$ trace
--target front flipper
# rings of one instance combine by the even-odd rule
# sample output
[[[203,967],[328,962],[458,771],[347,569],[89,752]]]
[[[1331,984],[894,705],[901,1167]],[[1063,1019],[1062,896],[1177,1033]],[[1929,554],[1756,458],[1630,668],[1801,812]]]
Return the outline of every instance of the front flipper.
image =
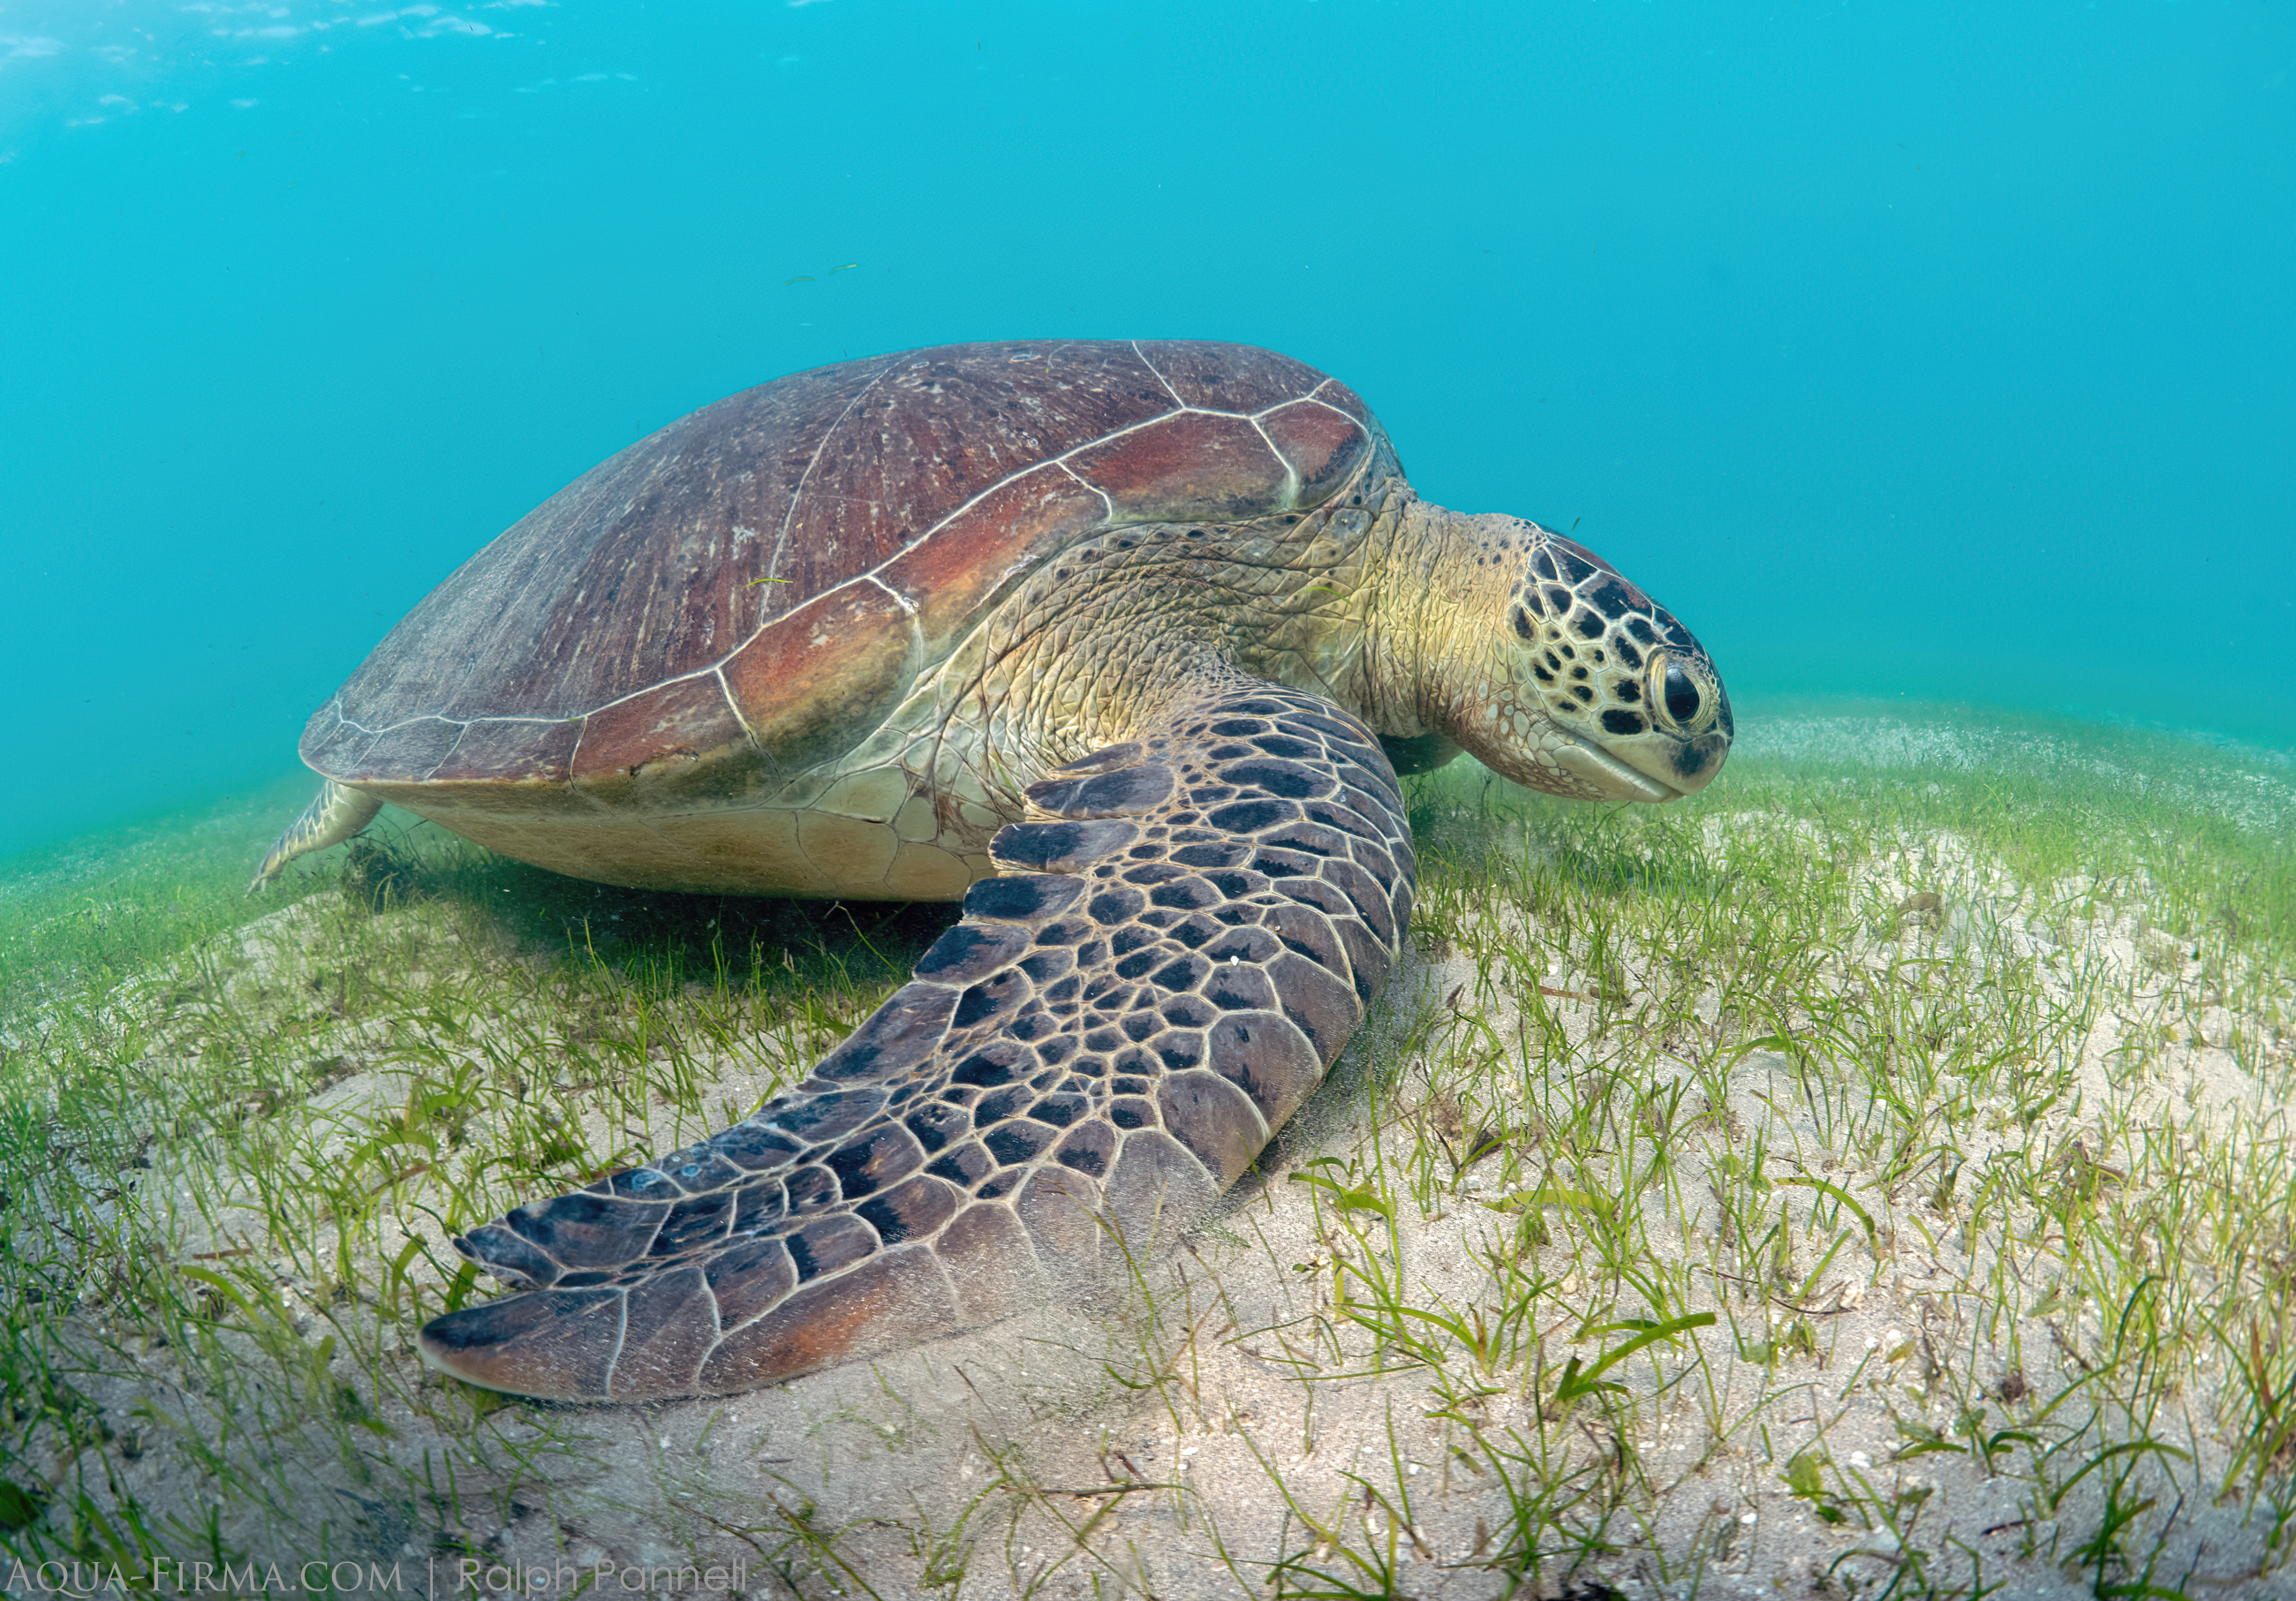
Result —
[[[1049,1291],[1086,1284],[1120,1257],[1192,1225],[1308,1096],[1362,1020],[1401,948],[1416,868],[1397,784],[1377,739],[1351,716],[1315,697],[1242,678],[1178,706],[1137,740],[1100,751],[1029,787],[1032,820],[1003,829],[991,852],[1006,874],[972,886],[963,918],[929,949],[908,982],[796,1087],[722,1135],[477,1229],[456,1245],[498,1277],[532,1290],[436,1318],[420,1336],[425,1360],[472,1383],[519,1394],[605,1401],[737,1392],[1013,1314]]]

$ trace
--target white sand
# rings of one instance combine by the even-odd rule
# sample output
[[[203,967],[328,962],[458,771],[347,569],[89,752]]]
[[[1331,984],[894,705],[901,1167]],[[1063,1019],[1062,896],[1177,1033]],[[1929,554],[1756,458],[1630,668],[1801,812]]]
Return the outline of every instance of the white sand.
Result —
[[[1152,1283],[740,1398],[637,1408],[500,1408],[473,1440],[448,1440],[403,1405],[382,1403],[391,1439],[350,1435],[432,1490],[417,1498],[306,1432],[309,1450],[214,1511],[240,1558],[286,1564],[324,1554],[397,1563],[406,1589],[455,1593],[444,1538],[468,1542],[534,1594],[562,1594],[578,1572],[604,1594],[735,1587],[750,1595],[1267,1597],[1272,1564],[1292,1558],[1373,1595],[1386,1582],[1345,1556],[1394,1562],[1393,1594],[1662,1597],[1834,1594],[1967,1587],[1979,1562],[1988,1595],[2095,1595],[2098,1573],[2068,1561],[2099,1526],[2112,1474],[2092,1471],[2054,1507],[2036,1503],[2029,1452],[2005,1445],[1997,1477],[1964,1451],[1907,1455],[1906,1416],[1953,1434],[1954,1396],[1973,1383],[1989,1394],[1988,1431],[2016,1429],[2070,1387],[2053,1422],[2087,1408],[2079,1385],[2121,1309],[2068,1304],[1999,1320],[1971,1293],[1994,1265],[1961,1249],[1952,1218],[1883,1199],[1874,1174],[1839,1166],[1784,1056],[1757,1048],[1731,1069],[1729,1099],[1676,1149],[1684,1195],[1707,1198],[1685,1236],[1670,1223],[1635,1246],[1659,1258],[1714,1263],[1713,1164],[1760,1135],[1777,1172],[1839,1185],[1878,1214],[1877,1249],[1841,1259],[1797,1312],[1760,1296],[1713,1301],[1721,1282],[1700,1271],[1703,1371],[1665,1342],[1607,1374],[1634,1392],[1630,1407],[1553,1408],[1543,1429],[1518,1361],[1490,1383],[1454,1340],[1440,1369],[1399,1359],[1333,1308],[1338,1262],[1394,1274],[1409,1306],[1500,1315],[1481,1255],[1512,1237],[1514,1216],[1495,1211],[1496,1160],[1429,1218],[1404,1196],[1391,1243],[1375,1213],[1338,1214],[1300,1173],[1410,1147],[1408,1126],[1374,1127],[1367,1071],[1404,1067],[1413,1028],[1460,992],[1501,1040],[1517,1039],[1531,989],[1583,990],[1583,973],[1500,973],[1483,989],[1471,958],[1414,951],[1368,1027],[1270,1162]],[[2286,1108],[2220,1047],[2187,1047],[2144,1087],[2116,1086],[2108,1067],[2131,1019],[2097,1018],[2079,1065],[2083,1102],[2048,1113],[2065,1148],[2115,1096],[2198,1142],[2284,1140]],[[2265,1510],[2195,1492],[2176,1507],[2149,1582],[2230,1601],[2295,1594]],[[1748,748],[1916,768],[1997,757],[1984,737],[1845,718],[1750,727]],[[2029,955],[2054,942],[2036,901],[1937,840],[1931,859],[1960,863],[1941,918],[1914,940],[2001,940]],[[2176,1452],[2187,1486],[2223,1482],[2226,1390],[2207,1373],[2162,1375],[2149,1437]],[[124,1486],[184,1532],[210,1515],[180,1442],[147,1421],[140,1455],[108,1457]],[[1621,1337],[1569,1343],[1581,1318],[1638,1316],[1638,1303],[1592,1307],[1578,1274],[1553,1248],[1527,1262],[1553,1278],[1531,1320],[1551,1370]],[[1806,1450],[1865,1479],[1899,1531],[1824,1523],[1781,1475]],[[203,1416],[166,1351],[129,1351],[145,1376],[90,1376],[84,1388],[119,1430],[146,1394],[177,1418]],[[1569,1512],[1538,1529],[1544,1580],[1521,1590],[1488,1564],[1519,1537],[1504,1475]],[[2137,929],[2097,923],[2046,973],[2095,961],[2145,982]],[[1755,1338],[1774,1313],[1783,1332],[1806,1317],[1817,1348],[1765,1367],[1735,1359],[1732,1322]],[[2024,1133],[1998,1118],[1967,1131],[1971,1180]],[[321,1092],[344,1114],[401,1091],[374,1071]],[[2132,1434],[2110,1408],[2054,1477]],[[2233,804],[2271,824],[2292,792],[2272,774]],[[1595,1008],[1569,997],[1541,998],[1580,1046]],[[1458,1138],[1455,1111],[1423,1094],[1401,1105]],[[2171,1507],[2141,1513],[2124,1547],[2143,1556]],[[326,1334],[286,1274],[287,1308],[312,1342]],[[334,1526],[331,1552],[299,1549],[291,1523]],[[2013,1335],[2021,1350],[2021,1398],[2001,1400]],[[1840,982],[1874,982],[1879,953],[1842,965]],[[1757,1418],[1714,1445],[1707,1416]],[[2221,1040],[2226,1019],[2202,1017],[2201,1036]],[[295,925],[291,909],[249,948]]]

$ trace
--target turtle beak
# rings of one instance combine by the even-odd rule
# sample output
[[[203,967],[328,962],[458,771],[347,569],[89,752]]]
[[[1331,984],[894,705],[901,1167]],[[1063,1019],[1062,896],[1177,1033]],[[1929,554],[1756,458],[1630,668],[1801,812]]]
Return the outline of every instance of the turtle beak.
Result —
[[[1569,741],[1552,752],[1556,766],[1601,790],[1606,799],[1628,801],[1663,802],[1677,798],[1686,792],[1625,762],[1578,734],[1555,725]]]

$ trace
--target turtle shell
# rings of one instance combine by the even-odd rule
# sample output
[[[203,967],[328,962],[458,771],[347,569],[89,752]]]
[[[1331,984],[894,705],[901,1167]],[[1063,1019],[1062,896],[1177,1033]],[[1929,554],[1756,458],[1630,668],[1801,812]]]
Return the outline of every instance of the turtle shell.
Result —
[[[1377,423],[1351,390],[1296,360],[1248,347],[1193,341],[1012,341],[947,347],[854,361],[782,378],[693,412],[606,461],[546,501],[463,564],[396,627],[306,728],[300,753],[321,774],[422,811],[426,799],[546,812],[561,801],[676,809],[761,800],[789,778],[851,751],[1038,562],[1112,523],[1241,520],[1317,505],[1350,480],[1374,451]]]

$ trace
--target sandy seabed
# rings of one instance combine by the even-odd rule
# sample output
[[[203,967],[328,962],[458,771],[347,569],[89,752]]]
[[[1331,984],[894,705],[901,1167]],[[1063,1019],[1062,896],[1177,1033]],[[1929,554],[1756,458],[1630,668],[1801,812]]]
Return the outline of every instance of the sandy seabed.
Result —
[[[1606,1371],[1615,1388],[1557,1400],[1557,1373],[1624,1341],[1644,1308],[1599,1273],[1556,1211],[1594,1214],[1523,1104],[1455,1087],[1443,1053],[1481,1039],[1544,1053],[1558,1074],[1588,1071],[1621,1020],[1594,991],[1664,989],[1663,951],[1625,946],[1596,963],[1508,966],[1496,929],[1481,942],[1423,932],[1331,1079],[1218,1214],[1144,1276],[955,1338],[734,1398],[636,1407],[463,1408],[410,1405],[442,1380],[416,1375],[400,1330],[381,1336],[399,1385],[376,1387],[357,1457],[316,1447],[257,1461],[293,1420],[251,1419],[240,1439],[193,1402],[199,1379],[148,1341],[114,1342],[99,1310],[56,1326],[93,1351],[80,1388],[137,1449],[112,1451],[108,1469],[171,1549],[161,1594],[308,1589],[308,1562],[365,1564],[341,1593],[1087,1596],[1708,1597],[1766,1595],[2205,1596],[2239,1601],[2296,1594],[2285,1539],[2255,1475],[2233,1473],[2235,1350],[2178,1359],[2174,1371],[2082,1387],[2123,1357],[2129,1310],[2067,1293],[2046,1237],[1964,1227],[1969,1203],[1853,1160],[1792,1053],[1710,993],[1640,1052],[1652,1086],[1683,1085],[1671,1204],[1640,1220],[1634,1246],[1694,1287],[1673,1312],[1716,1314]],[[2277,1027],[2243,1060],[2223,1043],[2257,1022],[2201,1006],[2187,1034],[2129,1072],[2128,1049],[2180,991],[2137,911],[2068,924],[2054,886],[2020,885],[1946,833],[1858,864],[1860,897],[1885,907],[1938,898],[1841,955],[1829,979],[1837,996],[1882,984],[1903,956],[1988,948],[2060,1003],[2098,983],[2129,1003],[2087,1020],[2065,1064],[2073,1093],[2026,1121],[2005,1095],[1972,1104],[1958,1145],[1962,1171],[1978,1175],[2045,1145],[2061,1182],[2131,1185],[2130,1156],[2095,1131],[2108,1123],[2196,1148],[2285,1145],[2292,1063]],[[1786,722],[1741,754],[1866,763],[1885,772],[1980,766],[2021,739],[1815,716]],[[1802,1229],[1863,1206],[1848,1250],[1774,1274],[1725,1240],[1726,1198],[1758,1143]],[[1344,1200],[1350,1186],[1431,1148],[1485,1154],[1421,1195],[1392,1184],[1386,1209]],[[376,1066],[324,1085],[314,1103],[345,1123],[406,1094],[402,1072]],[[318,915],[307,901],[262,919],[237,938],[258,973],[309,940]],[[180,1242],[187,1261],[256,1250],[245,1211],[215,1212]],[[283,1258],[282,1306],[315,1349],[327,1329]],[[1512,1359],[1486,1361],[1436,1318],[1510,1332]],[[2252,794],[2218,797],[2272,825],[2290,786],[2270,773]],[[708,1099],[741,1104],[767,1091],[755,1066],[729,1069]],[[29,1555],[0,1575],[9,1594],[55,1589]],[[241,1488],[186,1465],[250,1452]],[[1688,1087],[1720,1055],[1729,1059],[1719,1102]],[[2284,1154],[2243,1170],[2289,1179]],[[1374,1281],[1395,1291],[1382,1326]]]

